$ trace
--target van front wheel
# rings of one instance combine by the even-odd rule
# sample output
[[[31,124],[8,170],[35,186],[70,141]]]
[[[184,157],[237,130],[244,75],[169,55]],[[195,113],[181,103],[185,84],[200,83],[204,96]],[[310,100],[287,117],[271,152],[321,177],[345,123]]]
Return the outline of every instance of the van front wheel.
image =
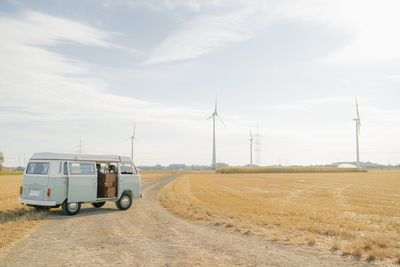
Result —
[[[77,202],[66,203],[68,202],[66,201],[65,201],[62,206],[62,210],[65,215],[75,215],[79,212],[81,207],[81,203]]]
[[[116,201],[116,206],[121,210],[125,210],[129,209],[132,203],[132,197],[129,195],[131,194],[123,193],[118,201]]]

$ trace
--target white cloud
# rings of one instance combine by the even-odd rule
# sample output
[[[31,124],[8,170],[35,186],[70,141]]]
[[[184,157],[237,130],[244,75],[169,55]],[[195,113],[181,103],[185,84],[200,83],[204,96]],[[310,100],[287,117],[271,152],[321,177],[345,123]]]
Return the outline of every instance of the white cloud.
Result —
[[[159,63],[166,62],[192,59],[202,55],[207,54],[215,50],[234,42],[245,41],[252,37],[254,30],[252,24],[254,22],[251,18],[252,10],[248,9],[240,12],[227,13],[220,15],[202,15],[184,23],[179,30],[168,37],[159,45],[155,49],[145,64]]]
[[[156,114],[160,116],[170,116],[183,113],[187,110],[142,101],[127,97],[104,93],[106,86],[101,80],[87,70],[81,62],[71,60],[61,55],[49,51],[39,45],[54,45],[65,41],[94,46],[116,47],[109,41],[110,35],[104,32],[80,23],[35,12],[27,12],[17,18],[4,17],[0,18],[0,34],[4,40],[0,45],[0,68],[2,75],[0,82],[1,104],[6,107],[10,105],[16,109],[29,110],[30,114],[25,116],[30,119],[36,116],[37,120],[84,118],[91,118],[96,115],[105,118],[117,116],[131,116],[126,114],[139,112],[147,118],[151,118]],[[2,112],[2,121],[9,121],[25,117],[24,113],[8,113]],[[197,113],[194,109],[190,114]]]
[[[194,6],[198,14],[192,19],[183,21],[178,30],[174,32],[159,44],[151,54],[146,63],[156,63],[192,59],[212,52],[235,42],[245,41],[256,36],[265,29],[270,22],[284,19],[309,21],[330,27],[349,36],[348,44],[335,50],[331,54],[322,56],[321,61],[327,63],[358,63],[400,60],[400,37],[396,34],[400,19],[397,13],[400,7],[400,3],[395,0],[386,0],[381,2],[357,0],[347,1],[343,0],[335,1],[323,1],[313,0],[297,1],[293,0],[279,1],[255,1],[205,1],[188,1],[183,5],[181,1],[166,1],[164,7],[176,8],[188,6]]]
[[[33,11],[28,11],[20,14],[15,17],[0,17],[0,32],[3,38],[15,44],[53,45],[61,41],[70,41],[86,45],[91,45],[105,47],[111,47],[116,46],[106,40],[110,38],[110,34],[96,29],[92,27],[73,21]]]
[[[180,9],[196,13],[207,9],[217,8],[223,6],[227,4],[234,5],[236,1],[239,3],[243,1],[210,0],[200,0],[202,1],[194,0],[141,0],[137,1],[125,0],[103,0],[102,4],[104,7],[115,6],[125,6],[135,8],[143,7],[158,11],[165,10],[178,10]]]
[[[385,78],[385,79],[390,80],[396,80],[400,79],[400,75],[398,74],[396,75],[390,75],[386,77]]]
[[[348,1],[344,0],[332,1],[323,1],[313,0],[299,1],[287,0],[278,5],[277,14],[284,17],[316,22],[321,23],[345,32],[350,35],[350,40],[349,44],[334,51],[321,61],[328,63],[357,63],[376,62],[400,60],[400,52],[398,48],[400,44],[400,37],[396,34],[400,19],[397,12],[400,7],[400,2],[394,0],[374,1],[356,0]]]

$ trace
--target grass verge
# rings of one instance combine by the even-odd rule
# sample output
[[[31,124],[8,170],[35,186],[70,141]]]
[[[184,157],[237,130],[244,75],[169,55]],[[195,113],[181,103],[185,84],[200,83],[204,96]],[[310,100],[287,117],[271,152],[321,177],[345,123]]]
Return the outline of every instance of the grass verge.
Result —
[[[51,212],[47,211],[36,211],[34,208],[23,206],[18,202],[19,190],[22,180],[22,175],[8,175],[6,176],[0,176],[0,254],[0,258],[5,255],[8,248],[17,240],[22,238],[36,227],[46,220]]]
[[[0,176],[5,176],[8,175],[6,176],[13,175],[22,175],[23,174],[22,170],[21,172],[0,172]]]

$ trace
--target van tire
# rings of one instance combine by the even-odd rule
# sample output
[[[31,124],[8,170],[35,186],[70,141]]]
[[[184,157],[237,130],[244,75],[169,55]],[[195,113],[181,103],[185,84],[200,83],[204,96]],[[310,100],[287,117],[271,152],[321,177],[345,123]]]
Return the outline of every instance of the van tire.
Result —
[[[116,205],[118,209],[122,210],[126,210],[129,209],[132,204],[132,199],[131,195],[127,193],[123,193],[118,201],[116,201]]]
[[[96,203],[91,203],[93,207],[98,208],[102,207],[105,203],[106,202],[94,202]]]
[[[79,212],[81,207],[81,203],[77,202],[77,203],[68,203],[66,199],[63,204],[62,206],[62,210],[65,215],[75,215]],[[73,207],[74,204],[77,205]]]

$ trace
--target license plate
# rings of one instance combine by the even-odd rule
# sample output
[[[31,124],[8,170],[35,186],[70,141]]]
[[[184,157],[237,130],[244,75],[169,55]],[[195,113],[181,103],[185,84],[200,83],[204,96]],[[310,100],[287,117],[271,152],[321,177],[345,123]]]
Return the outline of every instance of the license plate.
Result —
[[[40,191],[38,190],[30,190],[29,195],[32,196],[39,196],[40,195]]]

